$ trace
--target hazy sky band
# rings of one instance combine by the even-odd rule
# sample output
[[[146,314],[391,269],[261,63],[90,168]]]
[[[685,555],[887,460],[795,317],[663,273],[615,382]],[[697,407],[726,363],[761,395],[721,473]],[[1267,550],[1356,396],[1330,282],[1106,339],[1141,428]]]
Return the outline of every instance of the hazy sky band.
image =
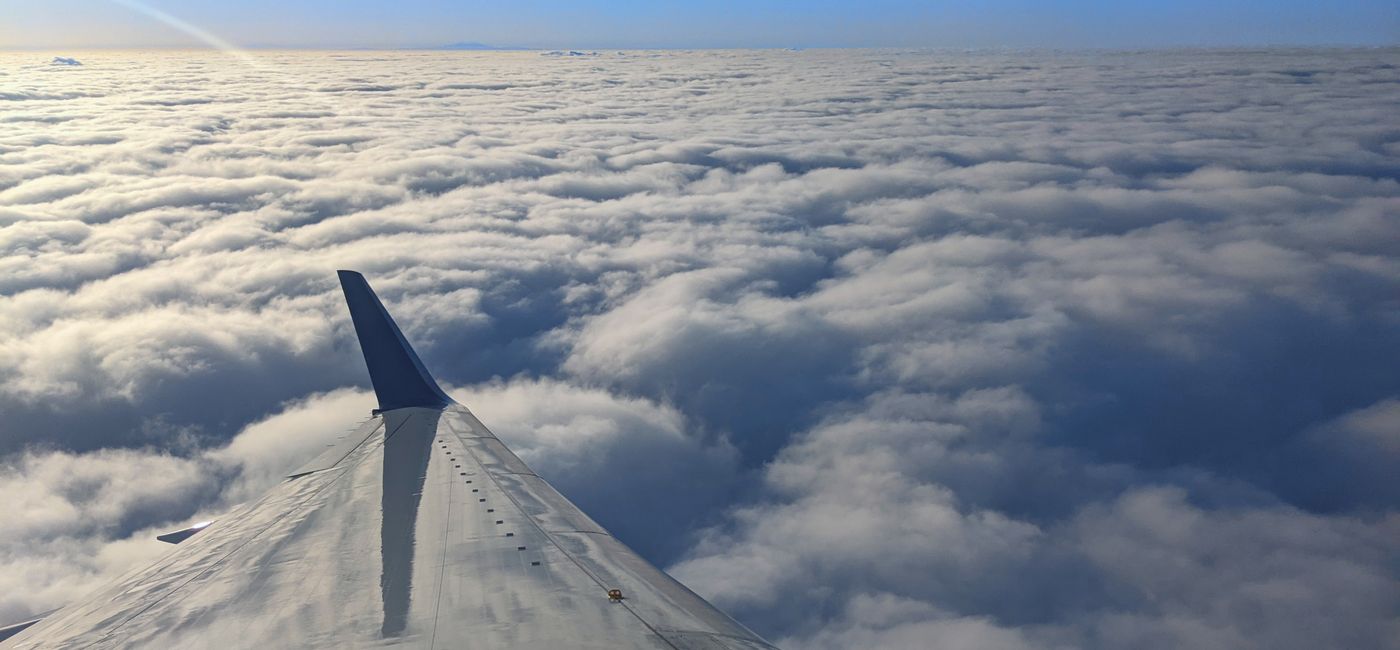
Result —
[[[876,0],[869,2],[791,1],[652,3],[618,0],[587,3],[541,0],[508,3],[408,0],[397,2],[306,0],[283,2],[264,0],[230,3],[195,0],[180,2],[156,0],[145,4],[245,47],[352,48],[436,47],[466,41],[507,47],[664,48],[786,47],[1105,47],[1114,48],[1246,45],[1388,45],[1400,43],[1400,4],[1381,0],[1344,0],[1328,3],[1256,0],[1145,2],[993,0],[975,3]],[[170,47],[208,47],[208,42],[112,0],[14,0],[5,2],[0,28],[0,48]]]

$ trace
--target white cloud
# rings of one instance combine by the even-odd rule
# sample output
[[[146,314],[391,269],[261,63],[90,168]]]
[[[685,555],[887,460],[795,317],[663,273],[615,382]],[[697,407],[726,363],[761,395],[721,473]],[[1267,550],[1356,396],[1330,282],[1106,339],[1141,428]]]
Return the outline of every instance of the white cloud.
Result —
[[[1393,475],[1400,239],[1400,166],[1390,107],[1400,102],[1393,51],[1264,50],[1136,53],[698,52],[563,60],[526,53],[257,53],[258,68],[216,54],[84,52],[82,67],[58,67],[1,53],[0,233],[0,480],[23,507],[4,541],[4,613],[49,608],[149,555],[151,531],[257,493],[366,409],[365,377],[332,271],[364,270],[433,370],[541,472],[622,537],[763,632],[791,647],[918,647],[929,638],[951,647],[1378,646],[1395,637],[1395,525],[1400,489]]]
[[[65,452],[32,452],[12,459],[0,475],[0,487],[8,497],[6,524],[0,532],[0,563],[4,584],[0,586],[0,615],[10,620],[63,605],[138,564],[155,558],[165,545],[155,540],[152,526],[191,515],[198,502],[216,495],[215,478],[197,461],[137,450],[107,450],[79,455]]]

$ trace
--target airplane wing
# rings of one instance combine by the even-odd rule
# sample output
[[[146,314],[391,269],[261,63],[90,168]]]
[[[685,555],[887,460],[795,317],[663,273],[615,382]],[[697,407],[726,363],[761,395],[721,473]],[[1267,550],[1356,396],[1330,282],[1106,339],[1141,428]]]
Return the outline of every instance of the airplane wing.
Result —
[[[583,648],[768,649],[769,644],[634,553],[536,475],[470,412],[442,392],[360,273],[340,271],[340,279],[380,407],[369,420],[287,478],[260,500],[242,506],[199,528],[170,534],[177,544],[167,556],[48,616],[2,644],[14,648],[213,648],[242,647]]]

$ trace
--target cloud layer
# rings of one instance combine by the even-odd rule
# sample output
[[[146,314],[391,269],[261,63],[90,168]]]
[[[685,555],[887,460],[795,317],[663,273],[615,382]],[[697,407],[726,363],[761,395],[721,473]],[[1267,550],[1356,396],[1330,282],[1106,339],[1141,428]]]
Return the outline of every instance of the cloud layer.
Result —
[[[1400,636],[1400,374],[1400,140],[1391,107],[1400,103],[1400,51],[1380,49],[1117,53],[785,52],[626,52],[574,58],[521,53],[265,53],[252,64],[207,53],[72,52],[84,66],[54,66],[38,54],[0,53],[0,478],[20,513],[0,536],[6,619],[56,606],[159,552],[149,536],[253,496],[370,408],[362,364],[334,282],[336,267],[365,271],[435,373],[541,473],[628,543],[783,647],[1218,648],[1394,647]]]

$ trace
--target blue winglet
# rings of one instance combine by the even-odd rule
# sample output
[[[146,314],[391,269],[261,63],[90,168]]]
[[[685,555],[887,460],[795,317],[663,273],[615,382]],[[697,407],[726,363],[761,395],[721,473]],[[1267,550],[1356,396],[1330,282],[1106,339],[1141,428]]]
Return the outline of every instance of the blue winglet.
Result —
[[[359,272],[340,270],[338,275],[379,404],[379,412],[408,407],[441,408],[453,402],[435,382],[363,276]]]

